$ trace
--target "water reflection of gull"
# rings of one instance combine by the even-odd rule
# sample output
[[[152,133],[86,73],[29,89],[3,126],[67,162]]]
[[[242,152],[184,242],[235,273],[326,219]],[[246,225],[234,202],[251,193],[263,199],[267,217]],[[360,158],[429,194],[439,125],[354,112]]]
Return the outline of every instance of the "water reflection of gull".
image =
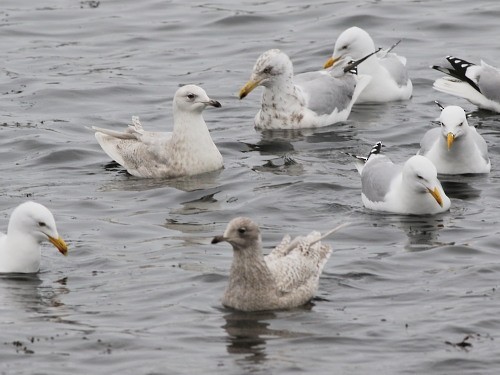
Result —
[[[302,337],[309,334],[294,332],[287,330],[277,330],[269,328],[271,321],[278,318],[277,314],[271,311],[255,312],[232,311],[225,315],[226,324],[222,328],[228,333],[227,342],[227,351],[231,354],[241,354],[246,355],[243,361],[257,364],[267,360],[266,349],[266,342],[271,339],[276,338]],[[298,310],[308,309],[311,306],[306,305]]]

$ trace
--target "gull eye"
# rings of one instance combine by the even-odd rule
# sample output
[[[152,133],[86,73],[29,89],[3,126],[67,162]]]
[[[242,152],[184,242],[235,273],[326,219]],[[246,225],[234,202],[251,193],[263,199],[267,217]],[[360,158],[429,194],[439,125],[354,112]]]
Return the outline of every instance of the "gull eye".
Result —
[[[240,227],[239,229],[238,227],[238,231],[240,234],[244,234],[245,233],[247,229],[244,227]]]
[[[444,127],[445,126],[444,123],[440,122],[441,127]]]
[[[463,122],[459,124],[460,127],[463,126],[464,123]]]
[[[341,50],[346,50],[348,47],[348,45],[343,45],[341,48]]]
[[[192,93],[188,93],[190,94],[187,94],[187,98],[190,100],[195,100],[193,99],[197,96],[196,95]]]
[[[425,179],[422,177],[424,176],[419,175],[417,175],[417,178],[421,180]]]
[[[38,223],[39,227],[46,227],[46,223],[44,222],[40,222]]]
[[[272,72],[272,66],[268,66],[264,69],[263,69],[262,73],[267,74],[271,74]]]

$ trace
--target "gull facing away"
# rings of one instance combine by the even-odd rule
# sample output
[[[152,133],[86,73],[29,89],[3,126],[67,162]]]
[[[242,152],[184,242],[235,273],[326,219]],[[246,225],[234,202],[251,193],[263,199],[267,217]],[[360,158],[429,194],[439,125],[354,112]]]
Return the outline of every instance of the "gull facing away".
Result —
[[[464,110],[458,106],[448,106],[443,108],[439,120],[441,124],[440,128],[435,128],[428,131],[421,140],[421,148],[418,153],[426,157],[433,162],[439,174],[457,174],[480,173],[489,173],[491,169],[491,163],[489,158],[487,145],[482,136],[478,133],[474,127],[469,125]]]
[[[435,214],[446,211],[450,208],[451,201],[446,195],[437,177],[437,170],[431,161],[424,156],[416,155],[408,159],[402,166],[394,164],[388,157],[380,154],[381,142],[378,142],[372,149],[367,158],[357,157],[356,166],[361,176],[362,194],[362,200],[365,207],[372,210],[389,212],[399,214],[409,214],[414,215]]]
[[[333,71],[316,71],[299,74],[294,76],[292,63],[287,55],[278,49],[272,49],[263,53],[256,61],[250,79],[239,92],[239,98],[242,99],[258,86],[264,86],[261,102],[261,108],[255,117],[255,127],[259,129],[289,129],[312,128],[330,125],[347,119],[351,111],[352,106],[371,78],[350,73],[359,62],[344,65],[340,68]]]
[[[332,249],[329,245],[324,244],[320,241],[349,224],[343,224],[324,234],[314,231],[306,236],[300,236],[293,239],[288,235],[284,236],[280,244],[276,246],[268,256],[263,256],[260,230],[258,225],[249,218],[239,217],[230,221],[223,235],[214,237],[211,243],[227,242],[232,245],[234,255],[229,277],[229,282],[222,300],[223,306],[244,311],[261,311],[266,310],[289,309],[303,305],[314,297],[318,289],[319,279],[324,266],[331,255]]]
[[[59,236],[53,215],[45,206],[34,202],[28,201],[16,207],[12,213],[9,222],[7,234],[0,233],[0,273],[34,273],[39,272],[41,257],[40,243],[47,240],[53,244],[63,255],[67,255],[67,246],[63,239]]]
[[[114,160],[121,165],[133,176],[149,178],[171,178],[194,175],[217,170],[223,167],[223,161],[222,156],[213,141],[201,113],[207,106],[222,107],[218,101],[210,99],[202,88],[194,85],[185,85],[178,89],[173,100],[173,132],[149,132],[144,130],[137,117],[132,118],[133,123],[124,132],[92,127],[96,138],[103,150]]]
[[[476,65],[462,59],[451,56],[447,56],[444,66],[433,65],[432,68],[446,74],[446,76],[436,80],[433,84],[433,88],[439,91],[465,99],[481,108],[500,113],[500,70],[481,61],[481,65]]]
[[[409,78],[406,66],[406,58],[390,52],[399,42],[388,49],[380,51],[366,60],[358,66],[358,74],[371,76],[372,80],[359,96],[356,103],[377,102],[386,102],[400,100],[407,100],[411,97],[413,88],[411,80]],[[364,30],[358,27],[351,27],[342,32],[335,43],[334,50],[331,58],[324,64],[324,69],[329,68],[348,59],[352,59],[356,60],[375,51],[375,45],[370,35]]]

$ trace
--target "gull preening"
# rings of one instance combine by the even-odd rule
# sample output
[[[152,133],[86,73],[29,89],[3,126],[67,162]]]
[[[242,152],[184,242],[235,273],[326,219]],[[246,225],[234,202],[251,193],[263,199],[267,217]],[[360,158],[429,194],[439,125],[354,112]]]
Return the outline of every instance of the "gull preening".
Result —
[[[312,128],[330,125],[347,119],[351,111],[352,106],[362,91],[370,81],[370,77],[352,74],[351,70],[357,63],[343,65],[342,67],[333,71],[315,71],[294,75],[292,63],[287,55],[278,49],[273,49],[265,52],[258,58],[254,66],[250,79],[239,92],[239,98],[242,99],[258,86],[264,86],[261,102],[261,107],[254,120],[256,129],[289,129]]]
[[[400,214],[411,214],[415,215],[430,214],[435,214],[446,211],[450,208],[451,201],[446,195],[437,177],[437,170],[431,161],[424,156],[416,155],[410,158],[402,165],[396,165],[386,156],[380,154],[381,142],[378,142],[372,149],[367,158],[357,157],[356,166],[361,176],[362,194],[362,200],[365,207],[377,211],[383,211]]]
[[[185,85],[178,89],[173,100],[173,132],[150,132],[144,130],[137,117],[132,118],[133,123],[124,132],[92,127],[96,131],[95,136],[104,151],[114,160],[121,165],[133,176],[152,178],[171,178],[194,175],[217,170],[223,167],[223,158],[213,141],[201,113],[207,106],[222,107],[219,102],[209,98],[203,89],[194,85]]]
[[[436,167],[438,173],[443,174],[489,173],[491,169],[491,163],[489,158],[487,145],[482,136],[478,133],[474,127],[469,125],[465,111],[460,106],[448,106],[443,108],[439,118],[440,124],[440,128],[435,128],[428,131],[421,140],[421,148],[418,153],[426,157],[432,161]]]
[[[445,93],[463,98],[476,105],[480,108],[487,109],[496,112],[500,112],[500,70],[481,61],[481,65],[477,65],[453,56],[446,56],[446,62],[443,66],[435,65],[432,68],[446,74],[446,76],[436,80],[433,84],[433,88],[437,90]]]
[[[39,271],[41,258],[41,253],[40,244],[44,241],[50,241],[63,255],[67,255],[67,246],[63,239],[59,236],[53,215],[45,206],[34,202],[28,201],[16,207],[12,213],[9,221],[7,234],[0,233],[0,273],[35,273]]]
[[[399,42],[386,50],[381,50],[367,59],[358,66],[358,73],[361,75],[367,75],[371,77],[371,81],[359,96],[356,103],[375,102],[386,102],[400,100],[406,100],[411,97],[413,88],[411,80],[409,78],[406,66],[406,58],[390,52]],[[335,43],[333,54],[329,60],[324,64],[324,68],[329,68],[350,59],[356,60],[376,51],[374,43],[370,35],[364,30],[358,27],[351,27],[342,32]]]
[[[320,241],[349,224],[347,223],[339,226],[323,235],[315,230],[306,236],[300,236],[292,239],[289,235],[285,235],[280,244],[276,246],[268,256],[263,255],[261,238],[259,226],[249,218],[239,217],[230,221],[223,235],[214,237],[211,243],[228,242],[233,246],[233,260],[230,272],[228,285],[222,300],[224,306],[244,311],[255,311],[285,309],[301,306],[311,300],[317,292],[319,281],[323,268],[330,256],[332,249],[329,245],[324,244]]]

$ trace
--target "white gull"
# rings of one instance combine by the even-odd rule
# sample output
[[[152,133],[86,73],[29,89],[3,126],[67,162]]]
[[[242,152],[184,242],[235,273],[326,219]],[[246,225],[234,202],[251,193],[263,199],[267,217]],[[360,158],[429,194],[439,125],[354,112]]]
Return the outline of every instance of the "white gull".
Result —
[[[411,97],[413,88],[412,83],[408,76],[406,65],[406,58],[390,52],[399,42],[386,50],[380,51],[357,66],[359,75],[369,75],[372,79],[368,85],[359,96],[356,103],[375,102],[386,102],[400,100],[406,100]],[[334,50],[332,56],[324,65],[325,69],[335,65],[339,62],[342,62],[347,59],[352,59],[356,60],[375,51],[375,45],[370,35],[364,30],[358,27],[351,27],[342,32],[335,43]]]
[[[402,165],[396,165],[386,156],[380,154],[381,142],[378,142],[372,149],[367,158],[357,157],[356,166],[361,176],[362,194],[362,200],[365,207],[374,210],[402,214],[412,214],[416,215],[429,214],[435,214],[449,210],[451,201],[446,195],[437,177],[437,169],[430,160],[420,155],[416,155],[410,158]]]
[[[59,236],[53,215],[45,206],[34,202],[28,201],[15,208],[10,217],[7,234],[0,233],[0,273],[34,273],[39,272],[41,257],[40,243],[44,241],[50,241],[63,255],[67,255],[67,246],[63,239]]]
[[[130,174],[138,177],[157,178],[171,178],[194,175],[217,170],[223,167],[223,159],[212,139],[206,124],[202,116],[202,112],[207,106],[222,107],[218,101],[210,99],[202,88],[194,85],[185,85],[178,89],[173,100],[173,132],[150,132],[144,130],[137,117],[132,118],[133,124],[123,132],[94,127],[91,128],[96,131],[95,136],[104,151],[114,160],[125,168]]]
[[[481,65],[477,65],[456,57],[450,56],[446,56],[446,63],[442,66],[434,65],[432,68],[446,74],[446,76],[436,80],[433,84],[433,88],[439,91],[456,96],[461,97],[476,105],[480,108],[486,109],[500,113],[500,71],[496,68],[481,61]]]
[[[468,125],[467,117],[463,109],[458,106],[448,106],[443,108],[439,119],[441,126],[430,130],[425,134],[421,141],[421,148],[418,153],[426,157],[432,161],[436,167],[438,173],[445,174],[490,173],[491,165],[488,155],[488,150],[486,142],[473,126]]]

